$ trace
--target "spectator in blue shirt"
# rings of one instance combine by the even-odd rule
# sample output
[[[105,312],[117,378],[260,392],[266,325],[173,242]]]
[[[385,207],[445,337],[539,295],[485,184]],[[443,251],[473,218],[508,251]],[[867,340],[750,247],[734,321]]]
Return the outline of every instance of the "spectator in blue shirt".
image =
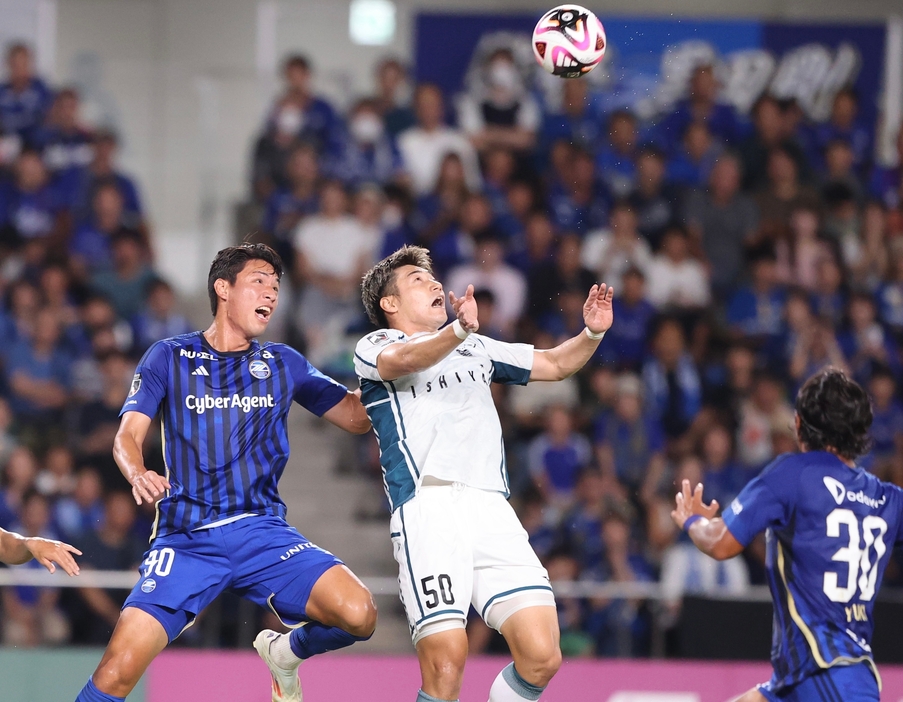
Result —
[[[897,396],[897,379],[888,367],[876,366],[867,385],[872,400],[873,420],[870,432],[872,447],[868,457],[869,461],[869,469],[880,477],[888,477],[894,462],[903,456],[903,406]]]
[[[32,451],[24,446],[19,446],[10,453],[0,474],[0,528],[10,530],[20,521],[22,504],[27,493],[34,488],[38,472],[38,467],[36,459]]]
[[[156,276],[148,262],[148,254],[138,233],[126,231],[117,232],[110,241],[112,268],[99,270],[90,277],[89,286],[92,291],[110,299],[118,316],[123,319],[131,319],[144,307],[147,288]]]
[[[34,75],[32,53],[30,48],[22,43],[14,43],[7,50],[8,81],[0,85],[0,122],[5,132],[15,132],[28,143],[33,138],[36,130],[42,123],[52,101],[52,93],[42,80]]]
[[[51,182],[41,156],[37,151],[26,149],[18,157],[15,169],[15,181],[0,189],[0,221],[13,241],[23,241],[35,239],[45,240],[61,233],[63,226],[63,207],[56,189]]]
[[[81,125],[79,117],[79,95],[73,88],[64,88],[57,93],[54,100],[45,125],[37,130],[35,140],[42,151],[45,164],[59,182],[72,178],[91,163],[93,156],[92,136],[89,130]]]
[[[880,319],[892,332],[899,341],[903,341],[903,241],[898,239],[891,247],[888,273],[877,291],[877,300]]]
[[[729,505],[749,480],[756,474],[747,470],[734,460],[733,437],[727,427],[720,423],[714,423],[706,430],[701,443],[701,455],[703,467],[702,481],[705,486],[706,499],[710,501],[714,499],[721,505]]]
[[[731,298],[726,313],[726,320],[733,334],[737,337],[751,338],[761,346],[766,355],[777,358],[781,353],[780,341],[783,333],[783,311],[787,292],[779,284],[776,258],[771,247],[764,247],[751,255],[751,283],[739,289]]]
[[[815,279],[815,284],[811,299],[814,312],[817,317],[827,319],[835,326],[839,326],[842,320],[846,305],[846,295],[844,289],[844,275],[841,267],[834,255],[828,255],[820,258],[816,264]]]
[[[574,234],[567,234],[558,239],[557,254],[554,259],[534,267],[527,278],[528,306],[531,317],[535,318],[550,312],[560,311],[561,303],[560,296],[568,290],[587,290],[594,284],[596,279],[594,274],[581,265],[581,240]]]
[[[118,136],[112,130],[104,129],[94,133],[92,141],[92,159],[86,167],[79,169],[59,183],[61,194],[72,210],[74,221],[79,224],[90,218],[92,201],[98,189],[103,185],[112,184],[118,189],[123,201],[123,221],[127,226],[138,229],[144,227],[143,210],[136,183],[132,178],[117,168]]]
[[[601,147],[596,157],[596,170],[600,174],[613,198],[618,199],[624,198],[632,192],[636,184],[637,134],[637,120],[633,114],[625,109],[613,112],[608,121],[608,137]]]
[[[628,200],[637,216],[637,230],[649,243],[653,250],[657,248],[664,233],[670,225],[678,221],[680,192],[678,188],[666,180],[666,162],[664,152],[652,145],[646,145],[640,151],[637,157],[637,166],[636,189],[629,195]]]
[[[49,427],[60,420],[69,396],[70,356],[59,347],[61,334],[60,323],[53,311],[42,309],[36,315],[31,339],[20,341],[10,349],[7,368],[11,390],[11,405],[21,424],[34,428],[40,427],[41,432],[48,436]]]
[[[839,334],[838,343],[846,358],[854,378],[863,386],[867,383],[873,368],[877,364],[888,366],[895,375],[899,376],[901,372],[901,365],[898,346],[878,321],[875,301],[872,295],[865,291],[857,291],[850,295],[848,306],[848,326]]]
[[[375,99],[362,99],[349,112],[347,129],[330,162],[329,171],[331,176],[339,179],[348,185],[354,187],[367,183],[385,184],[399,177],[402,172],[402,160],[396,145],[387,131]]]
[[[146,287],[146,305],[132,320],[135,353],[143,354],[155,341],[187,333],[194,328],[185,316],[177,310],[177,300],[172,286],[161,278],[155,278]]]
[[[415,125],[416,119],[411,104],[411,93],[406,68],[400,61],[394,58],[386,58],[376,66],[377,104],[385,124],[386,130],[389,135],[393,139],[405,130]]]
[[[68,622],[58,607],[60,596],[60,589],[29,586],[3,587],[2,598],[4,615],[3,640],[5,645],[24,647],[60,644],[68,638],[70,629]],[[50,524],[50,505],[46,497],[34,490],[27,493],[23,500],[20,524],[15,525],[14,530],[27,537],[57,538]],[[39,569],[44,567],[35,559],[16,568]]]
[[[600,413],[594,420],[593,431],[596,455],[603,472],[614,477],[632,493],[640,493],[650,489],[654,490],[663,472],[665,438],[660,421],[653,415],[644,412],[642,383],[638,377],[628,372],[619,376],[617,386],[618,393],[613,413]]]
[[[528,466],[534,482],[550,506],[560,514],[574,503],[578,474],[592,461],[592,448],[587,438],[575,430],[573,417],[570,410],[563,406],[557,405],[548,408],[545,414],[545,431],[532,440],[528,448]]]
[[[268,119],[269,127],[278,121],[282,122],[281,131],[294,132],[294,138],[314,145],[319,155],[329,157],[337,155],[340,147],[342,126],[341,119],[327,101],[314,95],[312,91],[312,67],[307,57],[297,54],[288,57],[284,62],[283,75],[285,82],[285,90],[277,106],[271,113]]]
[[[876,164],[871,175],[869,191],[871,196],[881,201],[887,209],[898,209],[903,203],[903,125],[901,125],[896,138],[896,165],[884,167]]]
[[[674,144],[684,133],[691,122],[702,121],[707,124],[712,134],[728,144],[736,144],[743,135],[744,131],[732,106],[717,101],[719,86],[712,64],[698,65],[693,71],[689,83],[688,97],[678,102],[673,112],[662,120],[658,128],[661,138],[665,144]]]
[[[53,520],[55,527],[61,534],[64,539],[79,541],[83,535],[99,527],[103,516],[103,485],[99,471],[92,467],[83,467],[76,472],[74,489],[71,495],[59,498],[53,508]]]
[[[69,244],[69,252],[73,268],[83,280],[98,271],[108,270],[113,267],[112,249],[111,244],[113,237],[120,232],[128,231],[123,199],[118,188],[114,183],[105,183],[97,189],[93,197],[91,217],[76,228]]]
[[[603,181],[598,179],[592,155],[588,152],[571,147],[564,157],[564,166],[556,169],[558,173],[550,188],[549,197],[549,210],[553,221],[561,230],[574,231],[582,236],[591,230],[603,227],[608,221],[610,198]]]
[[[714,138],[707,123],[703,121],[695,121],[688,124],[682,136],[680,149],[676,149],[667,167],[667,179],[676,185],[686,188],[704,188],[707,184],[715,163],[723,151],[723,147],[719,141]]]
[[[695,363],[687,351],[684,331],[679,322],[670,318],[663,318],[652,336],[652,354],[645,363],[642,371],[646,411],[660,422],[668,439],[677,439],[685,433],[701,408],[702,394],[701,380]]]
[[[288,266],[294,266],[293,234],[304,217],[316,212],[319,207],[318,189],[320,177],[319,160],[315,150],[310,144],[300,144],[292,149],[286,164],[286,185],[275,190],[267,200],[262,225],[263,230],[273,238],[274,246]]]
[[[588,90],[588,81],[568,80],[563,83],[560,111],[546,113],[540,132],[540,157],[545,160],[552,145],[560,140],[584,149],[591,149],[599,142],[602,120],[587,94]]]
[[[622,369],[638,372],[646,355],[648,333],[657,310],[647,299],[645,293],[645,280],[643,272],[635,267],[629,267],[622,276],[621,288],[613,302],[613,309],[619,323],[608,331],[605,344],[600,344],[597,354],[598,359],[606,363],[612,363]]]
[[[575,493],[576,501],[574,505],[564,516],[561,522],[561,541],[580,564],[581,569],[599,567],[604,557],[604,549],[601,536],[603,518],[605,517],[607,505],[606,500],[611,490],[611,481],[598,468],[590,466],[581,470],[577,480]],[[615,482],[615,490],[619,489]]]
[[[818,157],[825,156],[828,145],[835,140],[841,140],[849,144],[852,152],[852,160],[854,168],[859,175],[865,174],[871,166],[873,146],[871,130],[858,120],[859,104],[858,96],[854,88],[846,87],[837,92],[833,101],[830,117],[828,121],[815,127],[814,132],[814,145],[818,151],[814,156],[814,162],[821,168],[825,164]]]

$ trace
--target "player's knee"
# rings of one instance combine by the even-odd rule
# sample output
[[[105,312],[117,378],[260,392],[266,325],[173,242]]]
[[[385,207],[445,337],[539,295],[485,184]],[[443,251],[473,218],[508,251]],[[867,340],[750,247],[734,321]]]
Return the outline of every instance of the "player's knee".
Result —
[[[424,678],[430,680],[441,689],[456,689],[463,677],[466,658],[466,650],[458,650],[455,646],[447,650],[435,652],[425,662]]]
[[[557,645],[550,644],[539,648],[533,651],[531,656],[526,660],[518,662],[516,666],[519,674],[528,682],[539,687],[545,687],[558,671],[562,662],[562,655],[560,649]]]
[[[343,612],[345,623],[344,629],[355,636],[362,639],[367,639],[371,637],[375,630],[377,619],[377,609],[371,597],[368,592],[368,596],[352,603],[348,604]]]
[[[129,655],[119,655],[102,662],[93,675],[94,684],[101,691],[115,697],[126,697],[136,685],[140,675],[138,667]]]

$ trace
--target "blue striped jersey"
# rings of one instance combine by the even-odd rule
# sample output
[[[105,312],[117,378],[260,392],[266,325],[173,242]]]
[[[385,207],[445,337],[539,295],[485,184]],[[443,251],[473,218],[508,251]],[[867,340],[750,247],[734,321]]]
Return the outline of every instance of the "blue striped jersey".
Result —
[[[831,453],[817,451],[779,456],[745,487],[723,514],[726,526],[739,543],[746,547],[760,531],[766,530],[766,568],[774,605],[772,657],[775,691],[799,682],[821,669],[862,661],[869,664],[877,675],[870,645],[873,628],[872,608],[892,549],[902,540],[903,490],[880,480],[862,469],[852,469]]]
[[[166,472],[172,487],[159,502],[152,538],[176,532],[186,531],[242,514],[285,516],[286,509],[276,489],[290,453],[286,422],[293,400],[319,417],[346,397],[346,388],[317,371],[300,353],[285,345],[253,341],[247,350],[227,353],[214,350],[199,331],[156,342],[144,355],[137,368],[129,394],[120,414],[136,410],[152,418],[161,414]]]
[[[443,359],[426,370],[390,381],[383,381],[377,369],[377,357],[388,346],[396,342],[405,343],[411,338],[398,330],[382,329],[362,338],[355,349],[355,369],[361,381],[362,399],[378,439],[385,490],[393,511],[413,497],[424,475],[462,483],[472,487],[510,493],[501,427],[490,389],[491,382],[526,385],[532,369],[534,351],[531,345],[506,343],[473,333]]]

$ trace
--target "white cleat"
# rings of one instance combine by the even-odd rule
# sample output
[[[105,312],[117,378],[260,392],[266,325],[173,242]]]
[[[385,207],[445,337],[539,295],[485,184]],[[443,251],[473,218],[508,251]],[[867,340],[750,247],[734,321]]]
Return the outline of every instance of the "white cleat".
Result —
[[[271,646],[281,637],[288,635],[264,628],[257,636],[253,644],[258,653],[268,667],[272,677],[272,702],[302,702],[302,695],[298,672],[298,666],[288,669],[281,667],[274,662],[271,656]]]

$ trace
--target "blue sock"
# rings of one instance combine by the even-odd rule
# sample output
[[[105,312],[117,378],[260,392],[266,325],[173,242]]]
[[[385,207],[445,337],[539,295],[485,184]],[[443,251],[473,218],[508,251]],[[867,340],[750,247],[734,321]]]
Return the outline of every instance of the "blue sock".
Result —
[[[422,689],[418,691],[418,696],[416,702],[459,702],[459,700],[449,701],[442,700],[426,694]]]
[[[76,698],[75,702],[124,702],[125,698],[111,696],[102,692],[94,685],[93,681],[90,677],[87,683]]]
[[[358,637],[351,634],[338,627],[331,627],[315,622],[311,622],[306,625],[292,630],[289,639],[291,650],[297,657],[303,660],[318,654],[347,647],[356,642],[367,640],[371,637]]]
[[[534,701],[539,699],[544,688],[536,686],[524,680],[517,671],[513,662],[502,671],[501,675],[510,688],[521,697],[525,699]]]

